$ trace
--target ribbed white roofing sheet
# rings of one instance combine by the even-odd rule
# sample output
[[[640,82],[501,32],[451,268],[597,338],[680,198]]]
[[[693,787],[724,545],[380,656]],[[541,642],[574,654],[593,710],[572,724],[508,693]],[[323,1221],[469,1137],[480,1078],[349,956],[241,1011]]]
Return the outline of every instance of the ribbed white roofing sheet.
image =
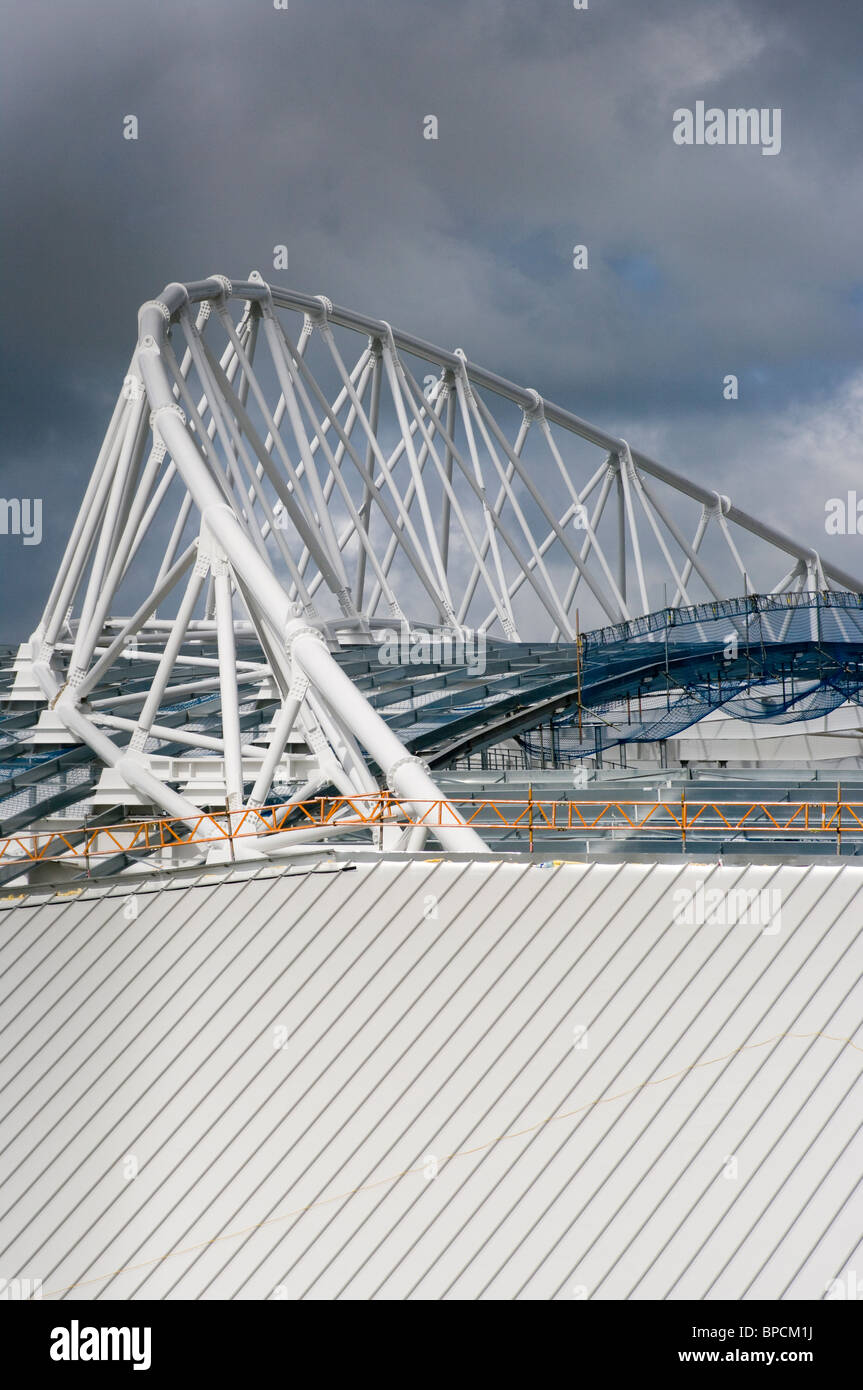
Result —
[[[133,908],[121,896],[11,903],[0,915],[0,1088],[2,1189],[0,1274],[42,1279],[44,1298],[149,1298],[820,1298],[863,1259],[863,983],[863,871],[858,867],[382,862],[345,871],[307,872],[138,893]],[[697,897],[697,889],[762,889],[760,926]]]

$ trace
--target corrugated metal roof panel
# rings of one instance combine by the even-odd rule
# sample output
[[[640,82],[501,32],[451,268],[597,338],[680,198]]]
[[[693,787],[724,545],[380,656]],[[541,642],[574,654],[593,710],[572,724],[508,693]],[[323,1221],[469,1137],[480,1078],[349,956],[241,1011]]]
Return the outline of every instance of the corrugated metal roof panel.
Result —
[[[863,988],[863,869],[852,866],[466,863],[384,861],[351,870],[237,877],[203,874],[195,887],[50,900],[0,913],[0,1094],[3,1172],[0,1270],[43,1280],[45,1296],[92,1297],[639,1297],[818,1297],[853,1261],[863,1227],[860,1118]],[[731,892],[760,894],[736,922]]]

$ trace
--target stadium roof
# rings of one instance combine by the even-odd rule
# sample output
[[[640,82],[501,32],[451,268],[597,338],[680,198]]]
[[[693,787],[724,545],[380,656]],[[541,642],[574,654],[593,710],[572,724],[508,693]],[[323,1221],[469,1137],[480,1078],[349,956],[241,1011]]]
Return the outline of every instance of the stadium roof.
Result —
[[[316,1298],[819,1298],[852,1267],[863,1229],[860,1099],[863,997],[863,869],[849,866],[391,861],[369,864],[177,874],[156,885],[124,879],[79,888],[11,890],[0,903],[2,1165],[1,1266],[6,1275],[43,1279],[43,1297]]]

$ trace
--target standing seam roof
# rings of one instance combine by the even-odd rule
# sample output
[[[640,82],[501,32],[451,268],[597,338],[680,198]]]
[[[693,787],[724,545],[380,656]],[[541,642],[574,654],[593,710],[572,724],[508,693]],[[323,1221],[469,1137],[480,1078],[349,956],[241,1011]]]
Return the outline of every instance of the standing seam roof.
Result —
[[[149,891],[120,882],[75,896],[12,894],[0,916],[0,1272],[42,1280],[44,1298],[820,1298],[853,1267],[863,1232],[860,1078],[863,1059],[863,868],[845,866],[383,861],[344,870],[209,874]],[[735,921],[733,892],[746,892],[755,905]],[[702,921],[681,920],[690,900]]]

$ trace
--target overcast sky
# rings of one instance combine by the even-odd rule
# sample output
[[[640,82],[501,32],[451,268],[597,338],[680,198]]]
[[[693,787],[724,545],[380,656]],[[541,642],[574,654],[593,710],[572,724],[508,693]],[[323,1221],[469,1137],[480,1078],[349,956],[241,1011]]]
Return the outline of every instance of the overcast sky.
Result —
[[[36,622],[134,343],[137,306],[171,280],[250,272],[376,315],[529,385],[821,548],[846,567],[863,572],[863,540],[825,536],[825,500],[863,483],[861,472],[863,277],[861,266],[863,107],[860,84],[861,11],[838,0],[590,0],[586,12],[564,0],[291,0],[286,13],[267,0],[138,0],[134,7],[109,0],[5,5],[0,80],[2,137],[3,415],[0,497],[42,497],[45,540],[37,548],[0,534],[4,641],[23,637]],[[781,151],[771,158],[752,146],[678,146],[673,139],[673,112],[702,100],[718,108],[781,108]],[[723,401],[723,377],[738,375],[740,400]],[[289,270],[273,270],[273,246],[289,246]],[[575,244],[588,246],[589,270],[572,269]],[[139,140],[122,139],[127,114],[139,118]],[[423,139],[423,119],[438,117],[438,140]]]

